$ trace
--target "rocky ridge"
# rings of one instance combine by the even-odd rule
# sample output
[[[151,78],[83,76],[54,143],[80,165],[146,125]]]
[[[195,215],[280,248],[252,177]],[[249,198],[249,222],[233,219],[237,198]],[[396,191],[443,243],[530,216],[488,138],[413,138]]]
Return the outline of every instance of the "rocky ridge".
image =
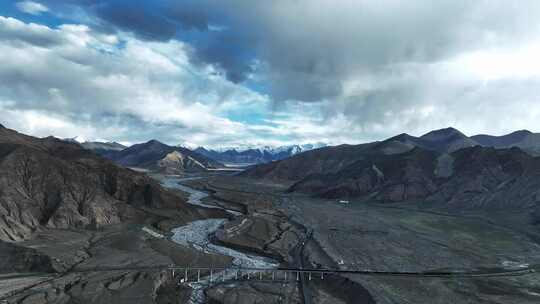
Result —
[[[67,143],[52,137],[40,139],[24,135],[8,129],[0,127],[0,199],[0,240],[9,241],[18,241],[26,238],[38,230],[46,228],[96,228],[113,224],[145,220],[158,222],[168,218],[180,222],[201,217],[201,213],[195,208],[186,204],[183,199],[165,190],[153,180],[144,174],[120,167],[109,161],[73,143]],[[169,210],[175,210],[165,216],[152,210]]]

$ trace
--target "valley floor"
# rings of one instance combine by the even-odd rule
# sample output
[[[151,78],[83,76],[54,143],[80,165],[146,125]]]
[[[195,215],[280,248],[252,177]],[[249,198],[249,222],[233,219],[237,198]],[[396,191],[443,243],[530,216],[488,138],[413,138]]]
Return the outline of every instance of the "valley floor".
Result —
[[[69,270],[93,269],[97,267],[163,266],[170,265],[228,267],[245,254],[275,263],[275,267],[339,269],[399,272],[451,271],[501,271],[513,269],[534,269],[540,262],[539,228],[529,224],[526,213],[475,213],[457,214],[416,203],[387,205],[353,201],[348,204],[339,204],[337,200],[323,200],[295,194],[287,194],[283,185],[257,180],[210,174],[202,178],[182,179],[182,183],[195,191],[197,205],[228,210],[213,231],[199,238],[205,244],[195,244],[181,228],[175,234],[142,224],[130,224],[111,226],[101,230],[46,230],[38,232],[29,240],[18,244],[35,250],[51,258],[56,274],[6,274],[0,277],[0,299],[13,303],[195,303],[193,289],[165,271],[147,270],[113,270],[106,272],[73,272]],[[299,282],[280,283],[232,280],[215,283],[202,289],[201,301],[209,303],[502,303],[540,303],[540,273],[533,273],[504,277],[476,278],[395,277],[347,274],[330,275],[323,280],[302,278]],[[198,234],[202,228],[192,222],[192,231]],[[184,197],[188,197],[187,188],[178,187]]]
[[[215,177],[199,183],[199,187],[216,191],[214,197],[229,199],[235,196],[265,197],[294,222],[301,223],[312,235],[302,254],[306,267],[398,272],[449,271],[494,271],[514,269],[537,269],[540,262],[539,227],[532,225],[527,212],[470,212],[458,214],[417,203],[381,204],[352,201],[348,204],[340,204],[338,200],[316,199],[300,195],[284,194],[285,187],[260,180]],[[364,303],[538,303],[540,299],[540,273],[531,273],[523,276],[488,278],[418,278],[347,275],[351,285],[347,287],[326,285],[319,281],[308,282],[315,303],[357,303],[360,296],[365,295]],[[354,298],[348,297],[348,293],[355,294]]]

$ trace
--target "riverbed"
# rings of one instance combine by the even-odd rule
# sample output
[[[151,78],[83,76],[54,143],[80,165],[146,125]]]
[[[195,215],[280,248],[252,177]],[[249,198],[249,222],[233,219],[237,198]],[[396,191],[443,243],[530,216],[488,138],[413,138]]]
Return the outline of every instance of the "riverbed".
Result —
[[[172,241],[184,246],[190,246],[202,252],[229,256],[233,258],[233,267],[246,268],[266,268],[270,269],[277,268],[279,264],[277,261],[268,258],[255,255],[249,255],[230,248],[211,243],[210,239],[213,234],[229,220],[225,219],[207,219],[190,222],[186,225],[172,229]],[[183,181],[198,179],[197,177],[184,178],[177,176],[164,176],[159,179],[162,185],[167,188],[177,189],[190,194],[187,203],[194,205],[209,208],[222,209],[236,215],[242,214],[235,211],[223,209],[221,207],[208,205],[201,201],[209,194],[181,184],[179,184]],[[198,282],[188,283],[193,290],[189,303],[205,303],[204,289],[216,283],[211,281],[209,277],[204,277]],[[213,275],[221,281],[226,281],[231,279],[236,275],[232,272],[220,272]]]

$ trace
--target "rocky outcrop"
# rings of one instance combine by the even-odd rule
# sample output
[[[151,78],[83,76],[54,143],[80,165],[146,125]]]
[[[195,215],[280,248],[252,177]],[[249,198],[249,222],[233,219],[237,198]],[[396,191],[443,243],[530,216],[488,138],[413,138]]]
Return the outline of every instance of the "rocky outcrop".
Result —
[[[204,164],[199,161],[192,156],[186,155],[178,151],[173,151],[168,153],[165,157],[157,162],[157,166],[161,172],[168,174],[176,174],[187,171],[192,171],[190,172],[199,171],[204,171],[208,168]]]

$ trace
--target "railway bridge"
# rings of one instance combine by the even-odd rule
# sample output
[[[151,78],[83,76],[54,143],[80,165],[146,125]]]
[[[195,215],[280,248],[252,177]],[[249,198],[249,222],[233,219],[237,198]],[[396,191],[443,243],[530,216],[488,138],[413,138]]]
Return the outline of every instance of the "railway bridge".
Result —
[[[291,268],[256,268],[234,267],[208,267],[166,265],[162,266],[137,266],[76,268],[64,272],[52,273],[19,273],[0,275],[0,283],[8,284],[22,278],[37,277],[44,278],[37,283],[23,288],[17,289],[0,296],[0,301],[4,300],[13,295],[33,287],[56,279],[69,274],[76,273],[112,272],[121,271],[160,272],[169,275],[180,284],[200,284],[207,285],[236,280],[252,280],[276,282],[276,283],[318,280],[332,280],[344,275],[373,276],[401,277],[406,278],[447,278],[451,279],[462,278],[476,278],[522,276],[540,272],[540,265],[517,269],[507,269],[483,271],[458,272],[448,271],[404,272],[373,271],[365,270],[319,269]]]
[[[176,279],[181,283],[186,283],[198,282],[208,283],[233,280],[286,281],[315,280],[326,280],[331,279],[337,275],[383,276],[418,278],[422,277],[441,278],[473,278],[488,277],[521,276],[537,272],[536,268],[526,268],[510,270],[461,272],[439,271],[415,272],[398,272],[350,270],[332,269],[311,269],[289,268],[278,268],[274,269],[262,268],[220,267],[192,267],[170,266],[165,269]]]
[[[540,265],[516,269],[506,269],[482,271],[436,271],[414,272],[402,272],[359,270],[327,269],[289,268],[268,268],[230,267],[188,266],[166,265],[164,266],[135,266],[113,267],[90,267],[72,269],[64,272],[52,273],[44,273],[40,272],[30,273],[22,273],[8,274],[0,276],[0,280],[8,280],[16,278],[33,277],[56,277],[74,273],[112,272],[117,271],[165,272],[167,272],[182,283],[203,282],[215,282],[232,280],[290,281],[298,281],[303,278],[309,280],[323,280],[330,279],[334,276],[349,275],[418,278],[471,278],[496,277],[521,276],[540,272]]]

